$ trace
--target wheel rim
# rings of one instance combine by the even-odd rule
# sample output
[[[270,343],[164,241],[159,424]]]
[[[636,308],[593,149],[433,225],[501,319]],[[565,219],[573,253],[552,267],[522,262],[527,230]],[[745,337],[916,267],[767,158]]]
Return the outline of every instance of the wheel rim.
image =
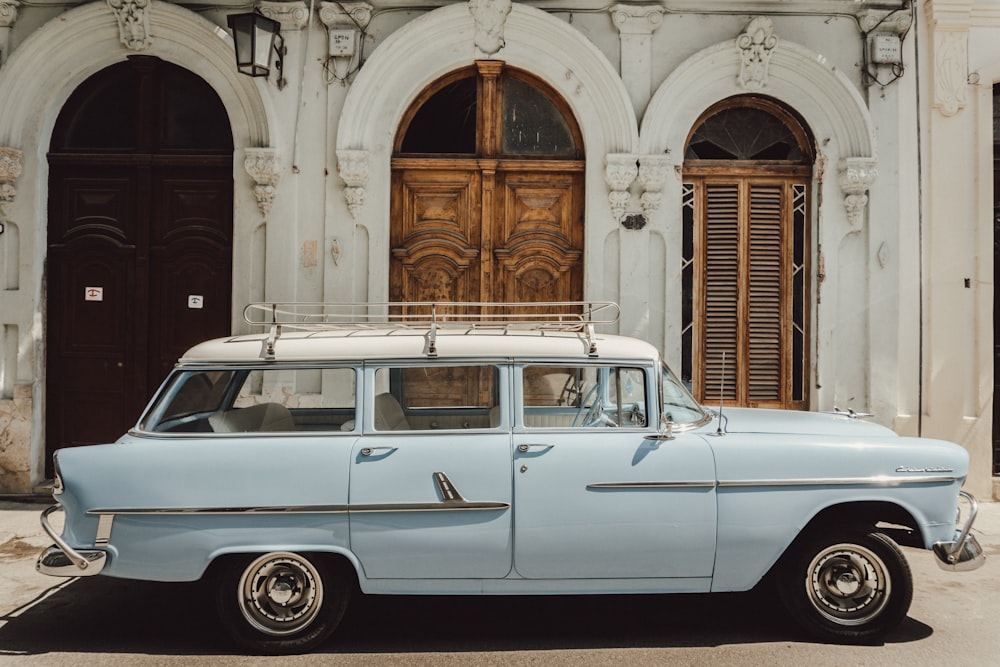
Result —
[[[323,600],[323,582],[318,570],[307,560],[293,553],[275,553],[260,557],[248,566],[241,576],[237,592],[240,608],[247,621],[258,630],[271,636],[284,636],[294,634],[308,627],[319,613]]]
[[[806,585],[810,601],[820,614],[835,623],[847,626],[857,626],[871,621],[885,609],[891,593],[891,579],[884,561],[872,551],[855,544],[837,544],[822,550],[810,563]]]

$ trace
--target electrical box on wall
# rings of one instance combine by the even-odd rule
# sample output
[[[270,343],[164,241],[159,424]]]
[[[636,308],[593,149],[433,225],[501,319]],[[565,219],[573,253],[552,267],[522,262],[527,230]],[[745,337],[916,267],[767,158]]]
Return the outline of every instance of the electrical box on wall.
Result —
[[[870,58],[872,63],[882,65],[897,65],[902,64],[901,39],[897,34],[877,33],[871,37],[870,46]]]
[[[329,32],[329,55],[332,57],[348,57],[355,55],[356,31],[352,29],[331,29]]]

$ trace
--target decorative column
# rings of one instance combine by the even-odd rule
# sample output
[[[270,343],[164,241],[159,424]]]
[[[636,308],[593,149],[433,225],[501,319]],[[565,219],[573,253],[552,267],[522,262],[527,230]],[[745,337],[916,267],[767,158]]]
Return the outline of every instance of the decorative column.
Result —
[[[663,22],[663,8],[658,5],[614,5],[610,10],[614,24],[620,32],[621,75],[638,118],[642,117],[651,96],[651,35]]]
[[[868,202],[868,192],[878,175],[876,158],[846,158],[841,161],[839,183],[845,196],[844,202],[851,231],[859,231],[862,227],[864,212]]]
[[[355,70],[359,57],[358,39],[362,30],[366,28],[372,17],[373,6],[366,2],[324,2],[320,3],[319,18],[328,29],[328,70],[333,78],[344,83]]]
[[[369,173],[369,152],[362,150],[337,150],[338,164],[338,173],[346,185],[344,193],[348,208],[353,218],[357,218],[364,204]]]
[[[246,148],[244,166],[246,171],[255,183],[253,190],[259,211],[264,218],[268,217],[276,192],[276,187],[280,174],[280,162],[275,148]]]
[[[10,34],[12,28],[17,18],[17,10],[21,3],[16,0],[0,0],[0,67],[5,62],[8,55]]]

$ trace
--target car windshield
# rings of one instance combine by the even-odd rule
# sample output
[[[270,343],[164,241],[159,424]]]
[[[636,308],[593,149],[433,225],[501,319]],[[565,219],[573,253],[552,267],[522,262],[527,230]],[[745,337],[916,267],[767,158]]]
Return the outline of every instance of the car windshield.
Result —
[[[687,390],[679,381],[667,365],[664,362],[661,366],[661,400],[663,415],[667,420],[672,422],[676,425],[695,425],[706,421],[710,416],[695,400]]]

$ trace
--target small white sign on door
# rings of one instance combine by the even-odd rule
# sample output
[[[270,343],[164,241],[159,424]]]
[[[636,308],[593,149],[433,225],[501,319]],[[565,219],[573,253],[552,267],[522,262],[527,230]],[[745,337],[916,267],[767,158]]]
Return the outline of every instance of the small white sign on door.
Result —
[[[203,309],[203,295],[188,295],[188,309]]]
[[[89,286],[85,288],[85,301],[104,301],[104,287],[93,287]]]

